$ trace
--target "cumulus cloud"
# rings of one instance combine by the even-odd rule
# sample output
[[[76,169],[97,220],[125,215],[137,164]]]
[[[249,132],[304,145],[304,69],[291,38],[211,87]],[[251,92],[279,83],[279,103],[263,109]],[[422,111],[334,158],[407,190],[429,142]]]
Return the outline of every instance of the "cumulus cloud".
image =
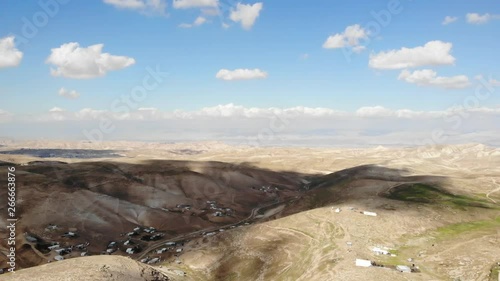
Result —
[[[467,14],[466,15],[466,19],[468,23],[473,24],[483,24],[488,22],[492,20],[496,20],[500,19],[500,15],[493,15],[488,13],[481,15],[477,13],[469,13]]]
[[[498,87],[496,86],[500,86],[500,81],[492,78],[490,79],[489,79],[488,83],[493,86]]]
[[[208,8],[203,8],[201,9],[201,13],[206,16],[217,16],[221,14],[221,12],[219,8],[217,7],[213,7]]]
[[[207,21],[208,20],[204,17],[200,16],[196,18],[193,23],[189,24],[185,23],[180,24],[179,27],[184,28],[189,28],[202,25],[206,23]]]
[[[46,63],[54,65],[56,68],[51,68],[51,74],[54,76],[59,76],[77,79],[86,79],[104,76],[110,71],[120,70],[134,64],[135,60],[132,58],[124,56],[117,56],[106,53],[102,53],[103,44],[92,45],[86,48],[80,47],[79,43],[72,42],[64,44],[57,48],[51,49],[51,55],[47,58]]]
[[[360,40],[368,38],[368,31],[362,28],[359,24],[355,24],[347,27],[342,33],[338,33],[328,37],[324,43],[322,48],[329,49],[333,49],[349,47],[353,48],[353,51],[360,52],[364,50],[365,46],[360,45]]]
[[[104,0],[104,3],[114,6],[120,9],[127,9],[139,11],[143,13],[157,13],[164,14],[167,6],[166,0]]]
[[[486,83],[490,86],[491,86],[495,87],[500,86],[500,80],[494,79],[494,78],[490,76],[489,78],[485,78],[483,75],[479,74],[479,75],[474,76],[474,79],[481,81],[482,84]]]
[[[60,89],[58,93],[60,97],[61,96],[70,99],[76,99],[80,97],[80,93],[74,90],[68,90],[63,87],[61,88]]]
[[[458,17],[448,16],[446,16],[443,21],[442,23],[443,25],[447,25],[457,21],[458,19]]]
[[[176,9],[200,8],[212,7],[216,7],[220,4],[218,0],[174,0],[173,3],[173,7]]]
[[[23,53],[16,48],[15,45],[14,41],[15,37],[13,36],[7,36],[9,37],[0,38],[0,68],[14,67],[19,65],[23,57]]]
[[[58,107],[54,107],[50,109],[49,112],[57,113],[58,112],[63,112],[67,111],[63,109]]]
[[[263,3],[259,2],[252,5],[250,4],[244,4],[238,3],[235,9],[231,9],[230,18],[232,21],[241,23],[242,27],[247,30],[251,29],[259,15],[263,7]]]
[[[372,118],[411,120],[436,119],[442,119],[448,116],[458,115],[465,116],[470,113],[493,115],[500,117],[500,107],[489,107],[481,106],[473,107],[455,106],[439,111],[426,111],[407,109],[392,109],[381,106],[368,106],[362,107],[352,112],[320,107],[308,107],[300,106],[285,108],[270,107],[266,108],[254,107],[247,107],[230,103],[209,107],[205,107],[198,110],[190,111],[181,110],[167,111],[162,111],[156,108],[150,107],[144,107],[124,113],[120,113],[107,110],[100,110],[89,108],[84,108],[75,112],[70,112],[58,107],[51,108],[48,113],[60,113],[67,120],[75,120],[75,121],[108,119],[125,121],[142,120],[158,121],[165,120],[204,120],[207,118],[216,118],[229,119],[233,118],[254,119],[259,119],[259,120],[277,117],[304,121],[307,120],[348,120],[353,121],[361,119],[373,120]],[[37,120],[50,121],[52,115]]]
[[[428,69],[424,69],[422,70],[418,70],[411,72],[407,70],[403,70],[399,75],[398,79],[421,86],[432,86],[449,89],[460,89],[465,88],[471,85],[471,84],[467,76],[463,75],[459,75],[450,77],[439,77],[435,71]]]
[[[370,54],[369,66],[376,69],[398,69],[411,68],[429,65],[450,65],[455,62],[455,58],[451,55],[452,43],[448,43],[440,41],[430,41],[423,46],[419,46],[414,48],[408,48],[404,47],[398,50],[383,51],[377,54]]]
[[[261,70],[256,68],[257,69],[237,69],[233,70],[223,69],[219,70],[217,74],[216,73],[216,78],[228,81],[235,80],[243,80],[260,79],[264,79],[268,77],[268,76],[267,72]]]

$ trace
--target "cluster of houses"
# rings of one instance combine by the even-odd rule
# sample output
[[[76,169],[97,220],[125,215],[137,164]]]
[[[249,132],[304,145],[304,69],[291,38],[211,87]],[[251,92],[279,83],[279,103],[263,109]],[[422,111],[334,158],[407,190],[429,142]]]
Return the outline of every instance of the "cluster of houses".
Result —
[[[57,230],[58,228],[58,226],[53,224],[49,224],[45,229],[45,231],[49,232],[52,231]]]
[[[151,258],[147,257],[140,260],[143,263],[151,264],[155,264],[161,261],[160,258],[156,257],[157,258]]]
[[[166,235],[163,233],[157,233],[157,230],[153,227],[142,228],[140,227],[135,227],[132,231],[125,234],[126,236],[131,237],[137,236],[139,235],[141,231],[147,234],[141,238],[141,240],[148,241],[155,241],[160,239],[164,237]],[[128,243],[130,243],[130,239],[126,241],[128,241]]]
[[[70,231],[65,233],[60,237],[73,238],[77,237],[77,233]]]
[[[262,186],[257,190],[267,193],[273,193],[273,194],[277,192],[278,191],[280,190],[276,187],[274,187],[270,185],[267,186]]]
[[[156,241],[161,239],[166,235],[163,233],[156,233],[152,235],[144,235],[141,239],[141,240],[148,241]]]
[[[208,209],[215,211],[212,215],[216,217],[221,217],[231,215],[233,214],[233,210],[230,208],[226,208],[218,206],[216,201],[206,201]]]
[[[175,206],[177,207],[175,208],[182,210],[191,210],[192,206],[188,204],[179,204]]]
[[[87,247],[91,244],[88,242],[82,243],[77,245],[66,247],[61,247],[61,246],[58,242],[54,242],[52,245],[47,247],[47,249],[56,253],[56,256],[54,256],[54,260],[58,261],[63,260],[65,255],[72,253],[74,249],[81,251],[81,256],[86,256],[87,254]]]
[[[168,247],[164,247],[160,249],[156,250],[156,254],[162,254],[168,251],[173,251],[177,254],[174,255],[178,257],[181,252],[183,252],[183,248],[181,247],[185,244],[182,242],[167,242],[164,244]],[[158,257],[152,258],[148,256],[140,260],[140,262],[150,264],[154,264],[159,262],[162,260]],[[181,261],[177,262],[180,263],[180,262]]]
[[[355,265],[361,267],[370,267],[374,266],[379,267],[391,267],[396,270],[400,272],[406,273],[419,272],[419,267],[414,264],[410,266],[404,265],[398,265],[394,267],[392,266],[385,266],[382,264],[380,264],[370,260],[360,259],[356,259],[355,261]],[[372,247],[372,251],[377,255],[385,255],[393,257],[397,256],[396,255],[390,252],[388,248],[384,247]],[[407,262],[411,262],[414,260],[410,258]]]

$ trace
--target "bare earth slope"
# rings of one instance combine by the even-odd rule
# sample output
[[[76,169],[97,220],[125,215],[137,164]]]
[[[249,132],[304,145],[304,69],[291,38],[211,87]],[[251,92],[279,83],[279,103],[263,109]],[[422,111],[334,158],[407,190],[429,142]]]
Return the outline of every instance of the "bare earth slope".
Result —
[[[93,257],[85,257],[52,263],[3,275],[0,280],[11,281],[106,281],[168,281],[175,280],[156,269],[128,258],[117,256],[97,256]]]
[[[180,270],[188,274],[178,280],[482,280],[497,281],[500,256],[500,149],[477,144],[415,148],[379,148],[357,149],[318,148],[264,148],[230,147],[216,143],[204,144],[131,144],[132,149],[126,149],[127,143],[83,144],[77,146],[65,143],[31,143],[35,147],[42,147],[120,150],[122,157],[110,159],[70,159],[51,156],[51,160],[71,163],[35,163],[25,166],[19,164],[42,159],[28,155],[0,155],[0,161],[17,163],[19,183],[21,187],[20,205],[33,206],[22,210],[20,228],[48,241],[56,239],[68,244],[76,244],[76,240],[59,238],[61,234],[73,228],[79,231],[78,242],[92,241],[89,253],[100,254],[111,240],[123,243],[128,237],[119,235],[136,227],[153,226],[166,235],[162,243],[135,241],[145,247],[142,252],[130,256],[135,259],[158,257],[157,270]],[[45,263],[52,255],[33,250],[33,243],[27,243],[21,234],[18,251],[22,267]],[[181,253],[156,254],[168,239],[184,234]],[[231,208],[235,213],[221,218],[205,214],[201,211],[213,213],[207,201],[217,201],[217,207]],[[355,259],[366,259],[384,267],[355,267]],[[418,270],[414,273],[401,273],[395,270],[396,265],[406,265]],[[46,232],[45,228],[48,223],[62,224],[60,230]],[[191,204],[190,210],[175,210],[175,204]],[[374,246],[388,251],[394,255],[377,254],[373,251]],[[24,145],[16,144],[1,149],[21,149]],[[49,212],[50,216],[37,214],[37,207]],[[121,245],[113,255],[126,255]],[[377,217],[362,215],[363,211],[375,212]]]

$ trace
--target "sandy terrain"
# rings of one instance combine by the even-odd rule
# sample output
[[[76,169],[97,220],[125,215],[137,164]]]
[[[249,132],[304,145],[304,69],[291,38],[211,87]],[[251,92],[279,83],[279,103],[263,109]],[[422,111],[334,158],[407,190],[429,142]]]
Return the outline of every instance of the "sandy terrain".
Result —
[[[188,274],[180,280],[470,280],[490,280],[490,271],[500,258],[500,149],[477,144],[415,148],[387,148],[381,147],[361,149],[317,148],[266,148],[234,147],[219,143],[160,144],[156,143],[106,143],[31,142],[27,143],[6,143],[2,150],[29,148],[115,149],[122,157],[110,159],[40,158],[27,155],[0,155],[0,160],[19,164],[43,160],[63,161],[71,164],[32,164],[19,167],[19,186],[33,189],[20,199],[35,209],[24,211],[24,227],[35,234],[56,219],[67,228],[85,229],[83,239],[97,241],[96,253],[103,250],[111,238],[138,225],[145,226],[153,225],[170,236],[227,225],[243,220],[257,210],[251,225],[236,225],[208,238],[199,233],[189,238],[179,258],[170,255],[162,257],[163,268],[180,269]],[[166,206],[188,203],[200,210],[206,207],[205,200],[215,200],[237,211],[235,217],[221,220],[210,217],[173,214],[160,210]],[[415,201],[410,197],[398,198],[419,184],[439,187],[446,191],[435,201]],[[386,267],[359,268],[355,266],[355,258],[372,260]],[[36,257],[26,249],[26,266],[45,263],[46,256]],[[398,264],[419,266],[420,273],[400,273],[393,268]],[[390,248],[395,257],[374,254],[371,250],[374,246]],[[280,186],[276,195],[251,188],[268,185]],[[360,214],[363,210],[377,212],[376,218]],[[86,214],[88,224],[82,225],[82,207]],[[258,211],[255,206],[278,203]],[[36,208],[50,214],[39,215]],[[27,194],[36,194],[32,200]]]

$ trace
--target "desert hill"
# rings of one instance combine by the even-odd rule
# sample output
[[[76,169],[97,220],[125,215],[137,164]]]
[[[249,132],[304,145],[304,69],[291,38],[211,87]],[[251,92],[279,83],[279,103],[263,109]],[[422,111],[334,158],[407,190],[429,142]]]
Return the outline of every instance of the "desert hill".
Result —
[[[96,256],[92,257],[85,257],[57,262],[47,264],[6,274],[0,277],[1,280],[10,281],[15,281],[19,280],[28,281],[71,281],[75,280],[82,281],[173,281],[178,280],[171,276],[176,273],[160,269],[156,269],[150,266],[140,263],[128,258],[117,256]]]
[[[127,149],[125,144],[83,144],[73,147],[69,144],[37,143],[39,151],[29,151],[27,145],[8,143],[1,151],[22,151],[23,154],[0,154],[1,165],[16,165],[21,209],[20,232],[27,234],[18,236],[19,267],[31,267],[53,261],[55,251],[47,249],[56,241],[67,247],[91,242],[83,249],[64,254],[65,259],[78,260],[83,252],[99,259],[113,243],[111,256],[120,255],[188,273],[181,280],[342,280],[376,279],[387,280],[494,280],[495,264],[500,261],[500,206],[500,149],[477,144],[410,148],[393,148],[381,147],[364,149],[316,148],[271,148],[229,147],[217,143],[199,144],[147,144]],[[88,149],[101,149],[120,153],[119,157],[77,158]],[[369,260],[384,267],[359,268],[355,266],[355,259]],[[397,264],[418,268],[418,273],[404,274],[396,271]],[[126,254],[128,240],[138,251]],[[395,255],[375,254],[374,247]],[[60,237],[74,231],[77,237]],[[166,241],[174,241],[174,247],[165,246]],[[162,235],[156,240],[147,240],[157,234]],[[40,157],[40,153],[49,152],[49,157]]]

